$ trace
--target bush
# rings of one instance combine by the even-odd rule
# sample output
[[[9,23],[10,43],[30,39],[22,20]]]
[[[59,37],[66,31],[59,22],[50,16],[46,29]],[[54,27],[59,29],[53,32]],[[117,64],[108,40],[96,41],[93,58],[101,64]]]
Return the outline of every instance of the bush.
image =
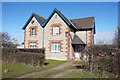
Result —
[[[4,62],[19,63],[26,65],[35,66],[40,66],[44,64],[45,57],[44,54],[44,49],[39,49],[41,50],[37,49],[3,49],[2,52],[3,50],[2,59]]]
[[[29,53],[27,52],[34,53],[40,53],[44,54],[45,53],[45,49],[43,48],[36,49],[32,49],[28,48],[29,49],[25,48],[27,49],[23,48],[23,49],[12,48],[3,48],[2,51],[3,49],[3,53],[9,52],[13,53],[20,52],[25,52]]]
[[[120,55],[119,53],[120,53],[118,50],[118,48],[117,48],[112,45],[93,45],[95,46],[91,46],[89,49],[89,54],[95,54],[94,55],[94,57],[93,58],[89,58],[89,62],[90,72],[93,73],[91,72],[96,72],[106,75],[107,77],[116,78],[114,77],[118,78],[120,75],[119,69],[120,63],[119,59]],[[102,52],[105,56],[103,57],[98,56],[97,54],[98,50],[101,50]],[[90,56],[92,55],[88,55]]]
[[[43,53],[44,54],[45,49],[44,48],[36,49],[29,49],[25,48],[27,49],[16,49],[20,52],[25,52],[38,53]]]

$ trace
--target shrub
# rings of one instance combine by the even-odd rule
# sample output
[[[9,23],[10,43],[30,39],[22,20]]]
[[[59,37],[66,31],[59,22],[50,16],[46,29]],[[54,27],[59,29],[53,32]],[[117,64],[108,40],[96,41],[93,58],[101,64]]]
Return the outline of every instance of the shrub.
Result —
[[[39,49],[41,50],[37,49],[3,49],[2,52],[3,52],[2,56],[2,60],[5,62],[18,63],[20,63],[25,65],[36,66],[40,66],[44,64],[45,57],[44,54],[44,49]]]
[[[37,49],[33,49],[28,48],[24,49],[17,49],[17,51],[21,52],[25,52],[38,53],[43,53],[44,54],[45,49],[43,48]]]

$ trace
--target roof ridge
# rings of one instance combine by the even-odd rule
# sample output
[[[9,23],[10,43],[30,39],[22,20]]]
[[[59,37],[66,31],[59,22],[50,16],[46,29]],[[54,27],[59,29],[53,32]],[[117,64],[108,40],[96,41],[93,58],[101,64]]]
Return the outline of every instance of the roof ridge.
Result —
[[[83,19],[92,18],[96,18],[93,16],[91,17],[87,17],[81,18],[71,19],[69,20],[74,20]]]

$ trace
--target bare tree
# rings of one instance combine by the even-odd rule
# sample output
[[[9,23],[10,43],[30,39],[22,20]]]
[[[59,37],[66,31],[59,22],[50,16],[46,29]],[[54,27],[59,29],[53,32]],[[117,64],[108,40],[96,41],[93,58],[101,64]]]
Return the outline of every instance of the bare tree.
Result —
[[[120,28],[118,28],[118,48],[120,48]]]
[[[15,48],[17,44],[17,40],[15,38],[11,38],[11,36],[6,32],[2,32],[4,33],[0,33],[2,37],[2,46],[5,48]]]
[[[113,43],[114,46],[118,47],[118,42],[119,38],[118,40],[118,34],[119,30],[117,29],[114,34]]]

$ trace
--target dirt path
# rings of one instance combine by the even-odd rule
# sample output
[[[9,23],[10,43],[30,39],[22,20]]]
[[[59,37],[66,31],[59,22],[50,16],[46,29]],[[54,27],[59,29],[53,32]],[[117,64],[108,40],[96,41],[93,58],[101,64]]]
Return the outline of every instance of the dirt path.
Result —
[[[47,78],[60,78],[68,74],[69,73],[73,72],[79,69],[69,69],[71,70],[67,70],[63,72],[53,75]]]
[[[40,71],[36,72],[34,72],[26,74],[16,77],[17,78],[24,78],[33,76],[38,74],[42,74],[42,73],[54,70],[58,70],[61,69],[65,67],[71,66],[73,63],[72,61],[68,62],[67,62],[63,64],[53,68]]]

